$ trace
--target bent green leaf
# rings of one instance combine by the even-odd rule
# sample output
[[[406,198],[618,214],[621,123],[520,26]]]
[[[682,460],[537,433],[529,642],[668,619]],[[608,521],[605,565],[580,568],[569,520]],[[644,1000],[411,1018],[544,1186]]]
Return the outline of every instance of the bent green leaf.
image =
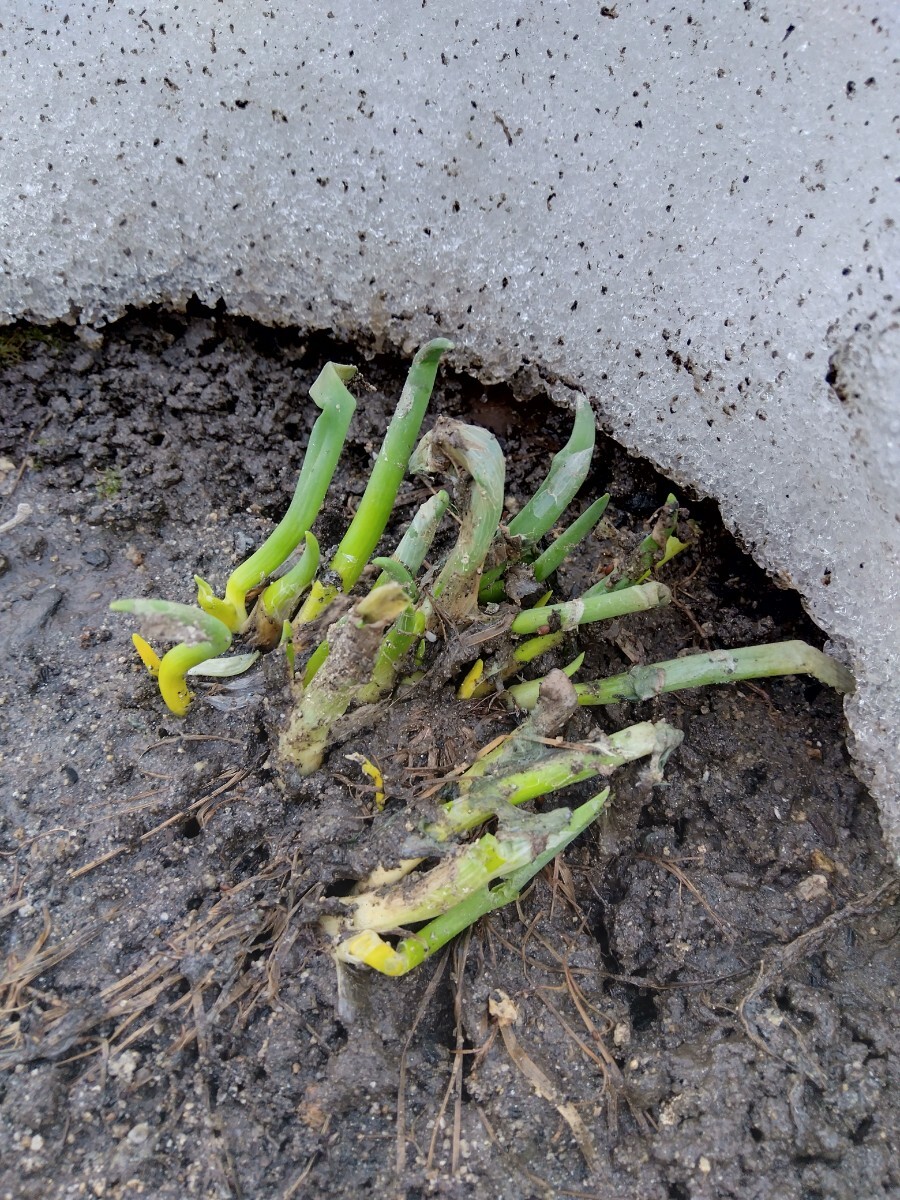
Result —
[[[157,675],[160,692],[169,709],[177,715],[184,715],[193,696],[184,678],[189,669],[220,655],[231,645],[232,633],[222,621],[198,608],[160,599],[134,598],[114,601],[110,606],[112,611],[129,613],[141,617],[144,628],[153,637],[170,640],[185,638],[159,659],[146,642],[141,646],[135,634],[135,644],[142,659],[151,671]]]
[[[455,545],[449,554],[433,586],[432,594],[451,619],[470,620],[477,614],[478,590],[486,556],[498,529],[503,506],[505,474],[505,460],[496,438],[486,430],[441,416],[416,449],[410,461],[410,470],[417,474],[429,474],[439,471],[447,471],[450,465],[470,478],[467,506]]]
[[[287,560],[312,525],[322,505],[339,458],[357,402],[344,385],[356,375],[356,368],[328,362],[310,389],[310,397],[322,411],[313,426],[293,498],[286,514],[260,548],[231,574],[226,585],[224,600],[218,600],[209,584],[197,577],[198,601],[204,610],[219,618],[234,632],[242,628],[247,619],[246,598],[248,592],[263,582]]]
[[[595,442],[595,420],[590,402],[585,396],[578,396],[576,403],[574,425],[568,442],[554,457],[547,475],[532,498],[509,523],[508,531],[511,536],[521,538],[525,547],[534,547],[560,517],[583,484],[589,470]]]

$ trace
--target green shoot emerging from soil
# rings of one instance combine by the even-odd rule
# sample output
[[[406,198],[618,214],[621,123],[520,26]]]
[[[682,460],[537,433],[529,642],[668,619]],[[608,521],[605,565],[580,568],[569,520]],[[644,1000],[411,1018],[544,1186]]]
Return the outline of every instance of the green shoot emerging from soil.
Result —
[[[171,711],[177,715],[185,714],[192,697],[185,678],[188,671],[221,654],[231,645],[232,637],[229,628],[216,617],[190,606],[158,599],[127,599],[114,602],[110,606],[113,611],[127,612],[143,618],[145,627],[164,639],[176,639],[187,633],[189,638],[170,649],[160,660],[147,641],[138,635],[133,635],[133,643],[146,667],[157,678],[161,694]]]
[[[322,510],[357,404],[347,387],[356,369],[329,362],[311,388],[311,398],[321,411],[313,427],[292,501],[284,517],[259,549],[231,573],[221,598],[197,576],[198,608],[152,598],[116,601],[111,607],[140,617],[149,635],[178,643],[160,659],[143,636],[133,641],[172,713],[184,715],[191,700],[187,676],[227,677],[249,668],[260,652],[280,649],[292,699],[273,757],[286,787],[297,790],[301,778],[321,768],[331,748],[374,723],[392,698],[409,699],[423,689],[448,706],[498,695],[509,708],[530,713],[521,726],[458,773],[428,811],[398,814],[415,837],[397,837],[394,861],[384,863],[346,897],[327,901],[323,919],[341,963],[367,965],[392,976],[406,973],[487,912],[515,900],[535,874],[595,820],[610,797],[608,786],[575,807],[530,813],[521,806],[571,786],[604,779],[629,762],[647,758],[650,782],[660,782],[663,765],[683,735],[663,722],[641,722],[612,735],[568,744],[563,731],[580,706],[648,701],[666,692],[779,675],[808,674],[843,693],[854,689],[852,675],[821,652],[799,641],[694,654],[639,666],[610,678],[574,683],[585,654],[528,682],[519,678],[531,662],[560,649],[592,624],[661,608],[671,602],[671,592],[656,574],[690,545],[694,534],[675,495],[668,496],[640,543],[603,567],[600,580],[580,595],[557,602],[545,588],[602,521],[610,496],[595,498],[561,530],[557,526],[588,476],[596,437],[590,402],[578,400],[571,434],[532,497],[506,525],[502,521],[507,467],[501,445],[488,431],[441,415],[418,441],[441,358],[452,343],[435,338],[417,353],[355,515],[326,567],[313,528]],[[390,556],[373,558],[394,510],[406,471],[426,477],[445,476],[449,484],[422,503]],[[376,783],[377,810],[385,806],[381,772],[360,753],[349,755]],[[251,649],[223,658],[237,634]]]
[[[309,531],[326,497],[356,405],[355,400],[344,385],[356,374],[355,368],[328,363],[310,389],[310,396],[322,412],[313,427],[293,499],[285,516],[263,545],[231,574],[226,584],[224,600],[217,599],[208,583],[196,576],[198,601],[205,610],[220,619],[234,632],[241,630],[247,621],[246,598],[251,590],[261,584],[284,563]],[[276,608],[279,602],[270,600],[267,609]]]

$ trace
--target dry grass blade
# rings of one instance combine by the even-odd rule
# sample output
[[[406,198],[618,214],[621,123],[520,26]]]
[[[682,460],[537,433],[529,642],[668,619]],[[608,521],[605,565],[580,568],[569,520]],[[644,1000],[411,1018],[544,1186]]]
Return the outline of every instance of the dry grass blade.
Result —
[[[27,902],[26,898],[21,896],[16,899],[0,905],[0,921],[25,906]]]
[[[280,985],[281,970],[284,962],[299,937],[301,926],[295,922],[295,917],[310,896],[320,885],[311,885],[298,898],[290,885],[283,907],[278,908],[279,920],[273,928],[271,940],[271,949],[266,962],[265,973],[266,985],[265,992],[267,1004],[274,1005],[278,1002]],[[297,873],[298,865],[295,857],[292,865],[289,879],[293,879]]]
[[[628,1093],[620,1067],[606,1045],[603,1037],[590,1016],[590,1005],[578,983],[568,961],[557,953],[544,939],[539,937],[539,941],[557,962],[563,973],[566,989],[586,1030],[589,1034],[606,1068],[605,1078],[609,1087],[610,1095],[609,1123],[611,1128],[616,1129],[618,1117],[618,1100],[623,1094],[628,1100],[629,1108],[636,1123],[644,1134],[650,1131],[649,1123],[643,1111],[628,1098]]]
[[[118,909],[111,910],[100,919],[56,943],[48,945],[52,930],[52,923],[49,914],[45,908],[43,927],[21,959],[14,954],[8,956],[0,982],[0,1017],[5,1021],[0,1031],[0,1045],[3,1049],[0,1059],[0,1065],[14,1065],[14,1051],[21,1046],[24,1040],[17,1016],[26,1006],[25,994],[33,981],[62,962],[98,936],[105,923],[118,914]],[[54,1009],[50,1012],[61,1019],[67,1010]]]
[[[17,993],[30,984],[34,979],[64,960],[97,935],[103,924],[112,914],[80,931],[53,945],[45,947],[52,928],[49,915],[45,910],[45,925],[23,959],[19,960],[14,954],[9,957],[3,976],[0,980],[0,990],[7,990],[11,993]]]
[[[253,773],[258,763],[247,767],[235,769],[219,787],[199,798],[186,808],[161,822],[140,836],[138,844],[143,844],[167,828],[192,816],[196,817],[201,825],[208,821],[214,810],[211,806],[212,802]],[[130,843],[110,851],[75,870],[67,872],[67,879],[74,880],[113,860],[131,849]]]
[[[313,1151],[303,1169],[288,1187],[283,1195],[282,1200],[292,1200],[296,1197],[322,1153],[321,1146]],[[319,1134],[320,1139],[324,1139],[329,1131],[331,1120],[331,1113],[326,1116]]]
[[[561,894],[565,902],[584,928],[586,924],[585,915],[577,899],[572,872],[564,862],[561,855],[556,857],[550,867],[545,868],[545,873],[552,873],[550,920],[552,924],[555,916],[557,896]]]
[[[456,987],[454,999],[455,1033],[456,1040],[454,1066],[454,1112],[451,1168],[454,1178],[458,1173],[461,1148],[462,1101],[464,1037],[462,1009],[465,966],[471,939],[471,927],[461,940],[456,943],[453,950]]]
[[[244,742],[237,738],[223,735],[205,734],[190,734],[184,733],[164,738],[150,744],[141,752],[142,756],[156,749],[185,742],[197,742],[220,741],[240,747],[244,747]]]
[[[511,734],[504,733],[497,736],[478,750],[471,760],[465,760],[443,775],[440,780],[416,795],[416,801],[423,801],[430,798],[438,793],[445,787],[456,782],[476,763],[492,752],[510,738]]]
[[[74,1012],[61,1006],[46,1013],[35,1045],[56,1057],[67,1048],[106,1020],[117,1022],[103,1044],[121,1051],[147,1034],[165,1013],[169,1019],[197,1013],[204,1007],[204,1021],[218,1021],[226,1010],[236,1010],[235,1023],[245,1022],[263,992],[277,988],[277,970],[247,971],[251,958],[279,953],[284,938],[296,939],[297,933],[290,924],[298,903],[290,884],[294,864],[286,859],[276,859],[265,871],[245,880],[220,897],[201,919],[192,913],[184,927],[174,933],[167,947],[151,956],[128,975],[99,992],[90,1011],[80,1013],[72,1030]],[[23,961],[12,960],[0,984],[0,1013],[13,1014],[26,984],[98,935],[101,923],[94,923],[60,946],[44,947],[49,933],[47,926]],[[211,953],[219,963],[231,961],[231,970],[223,980],[215,966],[188,980],[191,989],[183,995],[173,995],[185,982],[185,963]],[[267,905],[255,905],[248,911],[235,911],[234,897],[262,885],[276,888],[276,894]],[[175,1037],[169,1050],[182,1050],[198,1038],[199,1023],[193,1018]],[[203,1005],[203,996],[214,987],[217,998],[207,1011]],[[7,1040],[18,1037],[18,1022],[10,1019]],[[99,1043],[65,1061],[97,1053]],[[118,915],[118,909],[106,914],[105,922]]]
[[[548,989],[538,988],[537,994],[546,1007],[550,1010],[566,1033],[578,1047],[586,1057],[600,1069],[603,1080],[603,1088],[605,1092],[609,1089],[609,1073],[607,1065],[599,1054],[595,1053],[582,1039],[563,1016],[559,1010],[545,994]]]
[[[560,1193],[545,1180],[517,1161],[516,1157],[501,1143],[489,1119],[484,1111],[480,1106],[476,1106],[476,1110],[490,1141],[500,1154],[522,1174],[548,1200],[554,1200]],[[493,1032],[496,1033],[496,1025]]]
[[[595,980],[599,978],[633,986],[640,989],[660,991],[676,991],[694,988],[704,988],[743,977],[751,969],[746,967],[717,976],[686,980],[660,981],[647,977],[616,973],[595,967],[569,967],[568,971],[572,978],[582,976]],[[556,961],[551,962],[523,955],[521,948],[502,936],[495,927],[489,925],[486,931],[490,940],[499,942],[506,950],[521,958],[524,972],[551,972],[557,974],[566,974],[558,954],[551,950]],[[549,950],[548,944],[533,931],[533,921],[528,930],[529,936]]]
[[[554,1106],[571,1131],[589,1169],[593,1169],[597,1161],[597,1150],[592,1136],[574,1104],[566,1098],[558,1085],[527,1053],[519,1043],[512,1028],[519,1014],[509,997],[500,991],[495,991],[489,1001],[489,1012],[497,1023],[508,1054],[517,1068],[531,1084],[539,1095]]]

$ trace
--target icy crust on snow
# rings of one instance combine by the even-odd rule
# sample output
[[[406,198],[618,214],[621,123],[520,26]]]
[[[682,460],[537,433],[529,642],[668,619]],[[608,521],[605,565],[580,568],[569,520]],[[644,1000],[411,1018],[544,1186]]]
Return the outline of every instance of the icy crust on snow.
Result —
[[[436,333],[455,338],[457,364],[490,379],[587,392],[610,432],[681,481],[719,499],[725,519],[766,567],[802,592],[815,618],[849,654],[862,686],[847,706],[863,771],[881,801],[888,837],[900,852],[898,629],[898,265],[895,59],[899,42],[884,7],[795,4],[785,16],[759,1],[688,7],[622,1],[603,10],[592,0],[487,7],[479,3],[223,6],[210,0],[136,7],[6,0],[0,48],[0,319],[75,319],[98,327],[134,303],[183,303],[190,295],[269,322],[327,329],[406,352]]]

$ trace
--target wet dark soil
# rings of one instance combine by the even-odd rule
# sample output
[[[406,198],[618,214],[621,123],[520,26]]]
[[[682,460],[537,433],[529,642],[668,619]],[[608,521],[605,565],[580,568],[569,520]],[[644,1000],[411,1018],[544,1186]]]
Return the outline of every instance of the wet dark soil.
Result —
[[[317,531],[324,546],[340,538],[405,375],[405,363],[211,314],[136,313],[89,346],[61,329],[0,341],[0,524],[27,502],[32,514],[0,537],[0,722],[4,763],[0,836],[0,1197],[226,1197],[375,1196],[741,1198],[806,1199],[900,1195],[896,899],[873,805],[848,766],[839,698],[802,678],[695,691],[634,707],[582,710],[570,735],[664,717],[686,733],[661,786],[650,792],[634,770],[616,775],[612,807],[517,904],[484,920],[447,952],[399,981],[362,971],[337,974],[316,920],[325,896],[355,871],[376,822],[370,785],[342,755],[357,749],[382,764],[392,812],[511,724],[503,709],[438,693],[401,705],[332,755],[299,795],[282,795],[268,759],[285,692],[275,655],[238,687],[213,689],[181,721],[170,715],[131,652],[129,620],[107,612],[112,598],[146,594],[190,602],[195,571],[216,584],[265,537],[288,503],[315,412],[305,392],[327,358],[363,366],[353,436]],[[822,645],[792,592],[779,591],[735,548],[711,506],[686,499],[702,536],[667,569],[677,603],[585,634],[585,679],[688,651],[800,636]],[[442,371],[432,408],[491,427],[510,458],[510,499],[525,497],[568,432],[567,413]],[[601,437],[587,494],[612,491],[608,523],[560,582],[565,595],[642,534],[668,483]],[[512,1041],[490,1019],[487,998],[502,990],[520,1014]],[[573,1104],[597,1150],[590,1167],[561,1112]],[[423,496],[411,480],[397,510],[401,524]],[[528,1061],[551,1082],[538,1094]]]

